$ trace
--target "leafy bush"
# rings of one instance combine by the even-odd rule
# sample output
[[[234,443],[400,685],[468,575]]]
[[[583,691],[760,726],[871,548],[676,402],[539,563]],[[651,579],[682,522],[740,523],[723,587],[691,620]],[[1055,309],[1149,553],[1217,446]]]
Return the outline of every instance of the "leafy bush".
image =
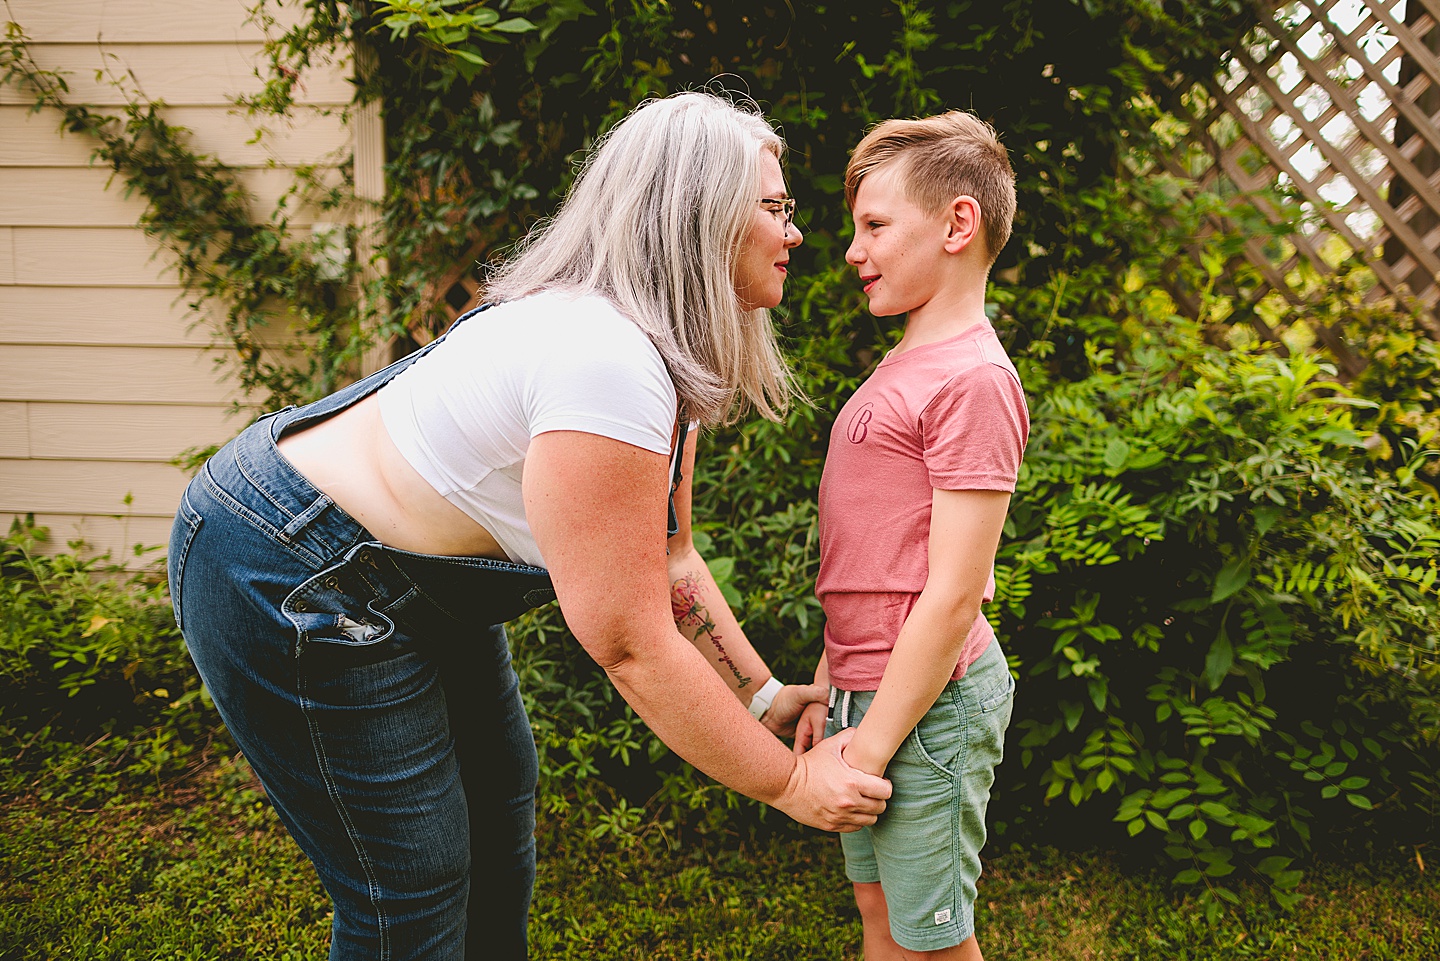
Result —
[[[1022,772],[1007,772],[1013,793],[997,815],[1003,819],[1054,819],[1097,840],[1093,814],[1112,815],[1128,835],[1181,863],[1177,881],[1208,884],[1247,862],[1269,878],[1283,903],[1297,880],[1291,861],[1316,843],[1315,825],[1396,836],[1407,830],[1434,831],[1439,798],[1440,612],[1436,591],[1440,522],[1433,490],[1374,469],[1350,412],[1359,402],[1314,358],[1206,346],[1193,326],[1173,316],[1148,328],[1127,352],[1091,349],[1092,375],[1054,388],[1036,405],[1036,423],[998,567],[997,621],[1023,680],[1014,729]],[[1065,802],[1090,816],[1058,817],[1054,805]]]
[[[170,609],[162,571],[128,571],[104,557],[86,556],[77,543],[66,553],[41,553],[46,529],[17,521],[0,541],[0,785],[6,791],[31,791],[48,798],[102,799],[123,785],[143,787],[160,784],[195,761],[197,747],[209,742],[219,724],[206,704]]]

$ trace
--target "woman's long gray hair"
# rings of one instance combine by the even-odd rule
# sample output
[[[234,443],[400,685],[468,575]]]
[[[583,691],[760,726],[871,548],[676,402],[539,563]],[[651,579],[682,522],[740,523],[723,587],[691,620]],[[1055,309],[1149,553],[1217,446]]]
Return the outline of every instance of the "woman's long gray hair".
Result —
[[[548,288],[603,295],[646,332],[664,359],[686,413],[709,426],[731,421],[748,405],[774,420],[798,391],[780,353],[767,309],[744,310],[736,293],[734,277],[738,255],[759,199],[761,150],[780,157],[785,144],[763,117],[711,93],[687,92],[643,103],[609,131],[592,151],[556,216],[532,229],[513,256],[493,271],[481,295],[488,300],[513,300]]]

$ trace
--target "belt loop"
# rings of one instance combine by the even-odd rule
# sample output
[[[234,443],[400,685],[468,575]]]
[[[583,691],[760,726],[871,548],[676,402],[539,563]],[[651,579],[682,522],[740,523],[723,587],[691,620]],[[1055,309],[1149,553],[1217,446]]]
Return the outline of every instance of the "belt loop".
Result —
[[[289,523],[276,535],[278,539],[287,544],[291,543],[296,536],[322,513],[334,503],[327,495],[322,494],[302,512],[291,519]]]
[[[255,419],[254,423],[258,423],[296,409],[296,405],[287,405],[281,408],[263,413]]]

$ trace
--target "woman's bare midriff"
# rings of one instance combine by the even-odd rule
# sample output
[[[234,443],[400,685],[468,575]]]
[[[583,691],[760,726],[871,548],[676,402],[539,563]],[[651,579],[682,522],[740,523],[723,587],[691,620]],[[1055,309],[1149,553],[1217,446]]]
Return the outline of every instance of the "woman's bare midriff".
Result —
[[[315,486],[384,544],[413,552],[449,556],[480,556],[505,559],[504,552],[490,533],[437,492],[403,457],[383,425],[377,395],[373,394],[341,412],[306,429],[282,437],[276,446],[282,455]]]

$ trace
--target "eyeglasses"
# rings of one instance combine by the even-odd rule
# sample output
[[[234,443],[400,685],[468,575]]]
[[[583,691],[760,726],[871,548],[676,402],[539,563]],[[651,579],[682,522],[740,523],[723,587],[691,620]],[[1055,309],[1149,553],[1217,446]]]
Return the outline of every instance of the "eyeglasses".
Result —
[[[760,198],[757,202],[763,205],[766,210],[776,213],[783,212],[787,230],[793,221],[797,200],[791,196],[786,198]]]

